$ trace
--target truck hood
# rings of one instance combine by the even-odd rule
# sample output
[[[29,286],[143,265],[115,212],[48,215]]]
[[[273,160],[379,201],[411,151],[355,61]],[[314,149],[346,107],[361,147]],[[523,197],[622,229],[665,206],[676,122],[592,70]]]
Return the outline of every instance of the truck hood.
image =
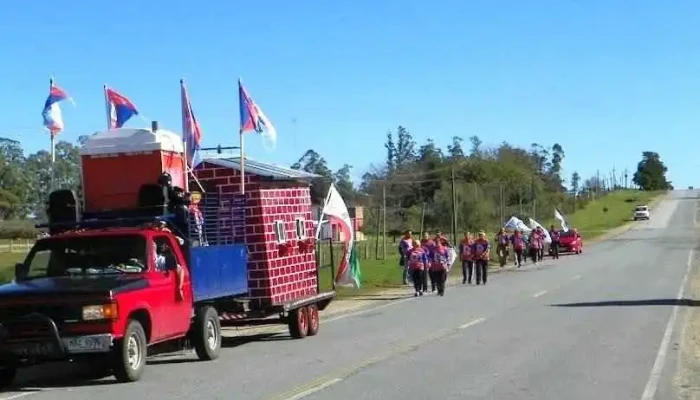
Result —
[[[70,295],[114,295],[125,292],[142,289],[148,286],[148,281],[141,275],[132,275],[120,274],[115,275],[72,276],[37,278],[16,283],[16,282],[11,283],[0,286],[0,299],[10,297],[20,297],[40,295],[59,295],[63,294]]]

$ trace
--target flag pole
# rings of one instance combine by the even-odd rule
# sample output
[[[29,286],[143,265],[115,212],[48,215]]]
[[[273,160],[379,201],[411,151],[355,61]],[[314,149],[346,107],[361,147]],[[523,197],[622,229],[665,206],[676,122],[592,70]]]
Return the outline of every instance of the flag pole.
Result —
[[[50,191],[53,191],[55,187],[55,133],[52,129],[50,132],[50,146],[51,164],[51,168]],[[50,77],[50,93],[54,86],[54,79]]]
[[[106,111],[107,123],[107,129],[109,130],[112,128],[111,123],[111,109],[107,92],[107,85],[103,85],[104,96],[105,102]]]
[[[245,194],[245,143],[244,138],[243,129],[239,129],[240,147],[240,186],[241,184],[240,191],[241,194]]]
[[[186,88],[185,86],[184,79],[180,78],[181,92],[181,107],[182,131],[183,157],[183,173],[184,177],[185,193],[189,193],[189,173],[187,145],[186,137],[187,127],[186,117],[185,112],[185,108],[187,104]]]

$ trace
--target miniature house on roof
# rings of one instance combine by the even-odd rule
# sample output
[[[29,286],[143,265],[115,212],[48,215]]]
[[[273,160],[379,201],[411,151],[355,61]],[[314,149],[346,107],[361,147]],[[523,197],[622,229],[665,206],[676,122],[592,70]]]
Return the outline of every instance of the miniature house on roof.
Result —
[[[275,304],[318,293],[314,237],[310,191],[310,183],[317,175],[264,163],[245,158],[245,194],[241,196],[241,166],[240,157],[204,157],[201,163],[193,170],[198,182],[190,181],[190,188],[194,188],[201,184],[206,193],[204,208],[212,211],[214,203],[218,205],[218,214],[215,218],[204,216],[206,231],[212,236],[221,237],[230,232],[237,236],[236,241],[243,240],[248,247],[248,284],[251,301],[256,302],[256,306]],[[235,215],[221,215],[242,206],[246,213]],[[215,226],[207,225],[207,221],[216,221]]]

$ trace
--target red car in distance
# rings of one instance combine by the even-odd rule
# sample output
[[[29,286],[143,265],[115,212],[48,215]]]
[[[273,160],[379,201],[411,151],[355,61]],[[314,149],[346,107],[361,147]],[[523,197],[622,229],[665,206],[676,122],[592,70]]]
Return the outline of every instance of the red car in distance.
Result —
[[[582,237],[578,231],[574,229],[571,229],[567,232],[560,231],[560,241],[559,252],[571,252],[577,254],[582,253],[583,243]]]

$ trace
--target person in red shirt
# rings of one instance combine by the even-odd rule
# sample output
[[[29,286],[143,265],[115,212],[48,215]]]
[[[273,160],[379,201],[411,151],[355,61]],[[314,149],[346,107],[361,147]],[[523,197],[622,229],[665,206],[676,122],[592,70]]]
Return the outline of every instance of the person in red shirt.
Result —
[[[408,261],[408,269],[411,274],[414,287],[414,297],[423,296],[424,292],[423,283],[423,278],[424,272],[427,268],[428,264],[428,258],[426,250],[422,247],[418,241],[414,240],[411,248],[409,251],[407,259]]]
[[[472,243],[472,255],[476,269],[476,284],[480,285],[481,283],[486,284],[487,280],[488,263],[490,258],[490,245],[483,230],[478,233],[478,238]]]
[[[470,232],[466,232],[464,238],[460,244],[459,249],[460,258],[462,262],[463,284],[467,283],[471,284],[473,272],[473,267],[474,263],[472,257],[472,249],[473,241],[472,236]]]
[[[412,246],[413,241],[412,232],[409,230],[405,232],[405,233],[402,239],[399,244],[399,249],[398,247],[400,257],[399,266],[402,267],[402,276],[403,284],[408,285],[409,273],[406,260],[407,260],[408,254]]]
[[[515,230],[513,234],[510,239],[515,253],[515,261],[518,268],[520,268],[523,260],[523,257],[526,245],[525,239],[522,235],[521,230]]]
[[[433,256],[433,261],[431,265],[431,271],[432,279],[437,288],[438,296],[444,296],[445,290],[445,285],[448,271],[450,266],[448,262],[450,253],[449,248],[445,246],[441,242],[436,245]]]

